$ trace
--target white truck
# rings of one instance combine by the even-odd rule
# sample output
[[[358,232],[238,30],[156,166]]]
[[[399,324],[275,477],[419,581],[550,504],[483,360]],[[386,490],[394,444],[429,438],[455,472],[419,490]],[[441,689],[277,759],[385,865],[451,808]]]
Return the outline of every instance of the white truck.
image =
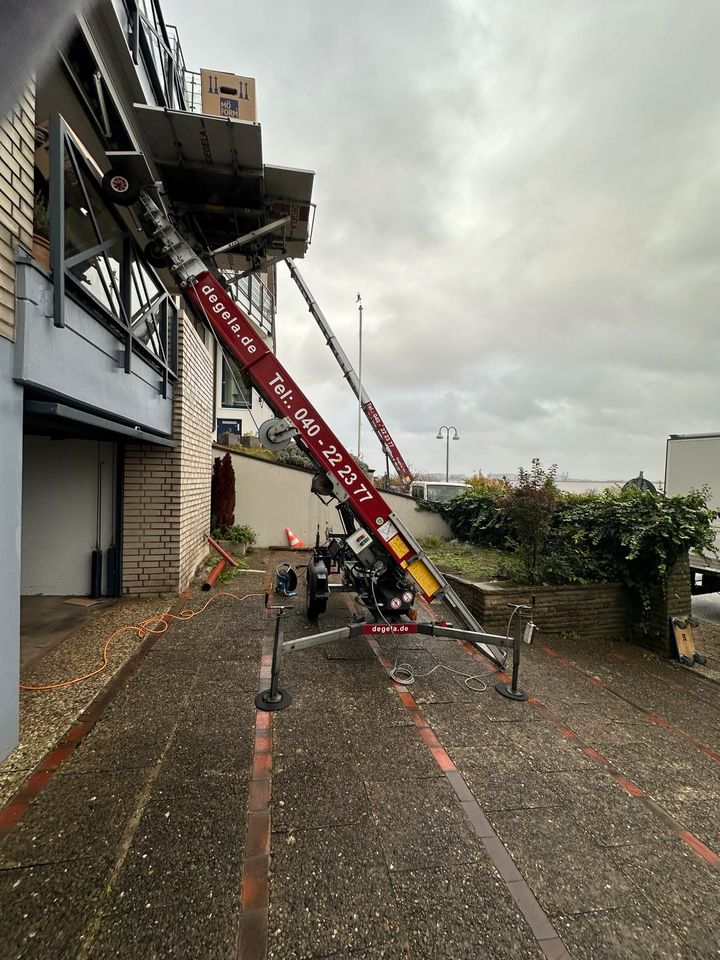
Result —
[[[410,487],[410,493],[413,498],[421,500],[425,500],[433,502],[446,502],[456,497],[467,490],[471,489],[469,484],[461,482],[419,481],[413,481]]]
[[[664,489],[667,496],[684,494],[707,487],[711,490],[709,505],[720,510],[720,433],[672,435],[667,439]],[[691,554],[690,560],[692,593],[696,594],[720,591],[720,522],[715,521],[713,525],[718,556],[703,557]]]

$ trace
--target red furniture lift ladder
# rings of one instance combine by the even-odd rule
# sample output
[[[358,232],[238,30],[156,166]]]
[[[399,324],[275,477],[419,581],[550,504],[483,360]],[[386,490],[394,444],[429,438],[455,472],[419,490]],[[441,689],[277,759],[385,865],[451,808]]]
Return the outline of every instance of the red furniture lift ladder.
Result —
[[[136,206],[148,234],[167,259],[167,265],[194,314],[211,327],[220,342],[230,353],[275,414],[296,430],[309,456],[328,478],[337,501],[348,505],[360,526],[384,549],[391,560],[413,577],[426,601],[438,600],[475,635],[474,643],[487,656],[503,667],[507,656],[499,646],[481,641],[484,630],[411,533],[366,476],[275,355],[264,342],[261,332],[232,299],[222,284],[173,226],[168,217],[144,189]]]

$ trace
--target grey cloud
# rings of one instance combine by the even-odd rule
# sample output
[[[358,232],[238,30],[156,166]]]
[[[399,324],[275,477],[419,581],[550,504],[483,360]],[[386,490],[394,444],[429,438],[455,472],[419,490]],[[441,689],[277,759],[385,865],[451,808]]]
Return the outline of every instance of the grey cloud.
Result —
[[[350,356],[357,354],[356,290],[365,302],[365,382],[407,459],[420,469],[442,469],[441,444],[433,439],[439,423],[455,422],[463,439],[451,449],[457,469],[511,470],[535,455],[577,474],[624,477],[640,469],[661,476],[666,434],[716,428],[720,233],[720,60],[714,51],[720,30],[720,9],[714,0],[607,0],[595,4],[566,0],[414,2],[281,2],[244,10],[234,29],[217,31],[217,22],[235,23],[235,6],[222,0],[213,18],[185,0],[164,0],[169,19],[178,23],[187,61],[256,75],[267,161],[316,169],[317,230],[303,272]],[[281,356],[348,445],[355,446],[355,402],[291,283],[281,277],[278,321]],[[380,455],[366,427],[368,456],[380,468]]]

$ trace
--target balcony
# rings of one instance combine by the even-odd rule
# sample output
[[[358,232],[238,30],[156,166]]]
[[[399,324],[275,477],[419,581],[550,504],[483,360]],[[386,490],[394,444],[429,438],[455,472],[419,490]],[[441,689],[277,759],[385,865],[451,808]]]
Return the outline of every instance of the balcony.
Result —
[[[25,384],[41,399],[70,399],[89,413],[127,425],[133,435],[147,440],[155,434],[171,435],[171,389],[177,373],[177,307],[113,206],[104,201],[100,186],[100,170],[59,114],[50,118],[49,143],[36,152],[36,224],[40,222],[37,211],[44,206],[49,224],[50,273],[28,258],[18,270],[18,325],[20,348],[16,353],[15,379]]]
[[[262,279],[256,274],[243,275],[242,273],[224,270],[223,275],[228,285],[228,292],[260,329],[264,337],[274,341],[275,303],[274,297]]]
[[[120,23],[139,78],[145,94],[146,102],[173,109],[187,110],[184,88],[185,62],[176,28],[166,25],[159,2],[155,0],[113,0],[115,11]]]

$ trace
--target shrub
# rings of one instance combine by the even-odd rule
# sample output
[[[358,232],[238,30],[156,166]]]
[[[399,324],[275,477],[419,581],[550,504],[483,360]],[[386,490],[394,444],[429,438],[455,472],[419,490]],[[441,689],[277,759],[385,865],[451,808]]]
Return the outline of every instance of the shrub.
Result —
[[[665,582],[673,566],[683,553],[691,549],[714,552],[714,535],[711,524],[720,513],[708,506],[709,490],[693,491],[687,495],[668,497],[651,492],[632,488],[618,493],[607,491],[600,495],[564,498],[558,517],[558,535],[573,545],[575,554],[581,557],[592,555],[596,566],[604,579],[619,581],[642,595],[646,595],[649,585]]]
[[[517,484],[509,489],[502,500],[502,511],[518,543],[518,552],[527,572],[529,583],[535,583],[538,575],[538,562],[547,538],[560,493],[554,483],[557,467],[553,466],[546,472],[538,459],[534,458],[529,472],[519,468]]]
[[[485,477],[480,471],[476,474],[466,479],[466,483],[472,488],[472,493],[494,497],[499,497],[508,492],[511,488],[509,482],[504,478],[493,478]]]
[[[634,489],[577,495],[560,493],[554,485],[555,468],[545,471],[536,459],[528,471],[520,471],[517,486],[503,490],[477,484],[476,488],[445,504],[432,504],[432,508],[445,517],[456,537],[480,546],[514,548],[522,563],[522,576],[530,581],[553,584],[612,581],[623,583],[646,602],[651,585],[664,583],[675,562],[687,549],[715,552],[712,522],[720,513],[708,507],[709,490],[694,491],[685,496],[666,497],[653,492]],[[514,579],[518,574],[517,563],[509,556],[508,572],[512,566]]]
[[[467,492],[443,504],[432,504],[447,521],[454,535],[460,539],[467,540],[479,546],[504,548],[510,536],[510,529],[501,504],[501,499],[495,494],[490,495],[483,493]]]

